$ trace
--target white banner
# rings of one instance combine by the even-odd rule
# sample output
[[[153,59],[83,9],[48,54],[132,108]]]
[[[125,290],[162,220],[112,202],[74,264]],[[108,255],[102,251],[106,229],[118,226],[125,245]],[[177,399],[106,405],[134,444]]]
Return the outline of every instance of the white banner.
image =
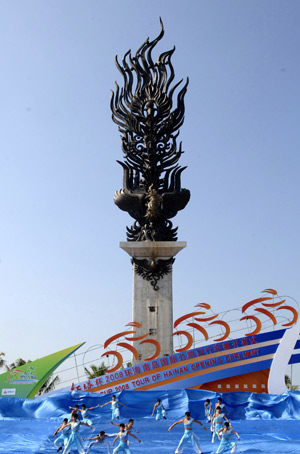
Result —
[[[16,388],[11,388],[7,389],[2,389],[2,391],[1,395],[4,396],[12,395],[16,395]]]

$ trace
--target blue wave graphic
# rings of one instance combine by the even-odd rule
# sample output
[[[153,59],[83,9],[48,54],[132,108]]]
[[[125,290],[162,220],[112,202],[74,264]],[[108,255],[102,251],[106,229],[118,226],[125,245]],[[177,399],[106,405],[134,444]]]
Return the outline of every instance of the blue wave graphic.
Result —
[[[213,453],[217,450],[218,443],[211,444],[209,426],[204,420],[204,402],[209,397],[214,403],[219,395],[208,391],[185,389],[167,391],[124,391],[118,394],[118,398],[127,407],[120,407],[121,421],[126,421],[130,418],[135,418],[135,427],[139,432],[138,436],[143,440],[139,445],[133,438],[130,445],[132,453],[161,454],[174,453],[183,431],[182,424],[178,425],[169,433],[167,429],[174,421],[183,417],[185,411],[190,411],[193,418],[200,419],[209,430],[205,431],[196,424],[194,430],[200,438],[200,444],[204,454]],[[230,415],[235,430],[239,432],[241,439],[238,445],[238,452],[250,454],[270,453],[275,454],[280,453],[299,454],[300,412],[300,392],[288,392],[280,396],[239,392],[222,394],[222,398]],[[11,397],[0,398],[0,454],[55,453],[53,433],[64,417],[70,414],[69,406],[85,403],[88,408],[111,400],[111,395],[104,395],[70,392],[57,392],[47,397],[30,400]],[[110,424],[111,413],[109,405],[89,412],[89,418],[93,420],[94,430],[84,427],[82,431],[82,437],[93,437],[103,429],[108,433],[115,433],[118,429]],[[157,397],[161,399],[167,411],[167,420],[157,421],[150,416]],[[194,450],[190,447],[185,452],[190,454]],[[94,452],[106,452],[97,447]]]

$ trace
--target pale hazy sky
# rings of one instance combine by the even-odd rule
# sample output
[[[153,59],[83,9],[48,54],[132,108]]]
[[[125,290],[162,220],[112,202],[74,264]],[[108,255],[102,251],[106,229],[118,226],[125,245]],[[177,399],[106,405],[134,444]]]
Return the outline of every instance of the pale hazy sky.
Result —
[[[190,83],[186,97],[186,119],[180,135],[185,152],[180,163],[189,167],[182,175],[182,185],[191,190],[191,203],[173,221],[179,228],[179,239],[187,241],[189,247],[178,255],[174,267],[174,312],[176,317],[191,309],[199,302],[207,302],[217,311],[239,306],[258,295],[261,290],[271,287],[300,301],[299,270],[299,214],[300,64],[299,53],[300,31],[300,2],[287,0],[201,1],[88,0],[16,1],[0,1],[1,59],[0,84],[0,141],[1,146],[0,183],[0,280],[1,314],[0,351],[6,352],[8,362],[20,357],[34,359],[83,341],[89,345],[101,343],[131,320],[132,272],[129,258],[118,246],[119,241],[125,240],[126,225],[131,225],[131,218],[113,205],[113,193],[122,187],[122,170],[115,160],[122,159],[119,133],[111,118],[109,99],[115,80],[122,81],[114,64],[114,54],[122,56],[130,47],[134,52],[147,37],[154,38],[159,32],[159,16],[163,18],[166,34],[153,56],[176,45],[173,62],[178,80],[189,75]]]

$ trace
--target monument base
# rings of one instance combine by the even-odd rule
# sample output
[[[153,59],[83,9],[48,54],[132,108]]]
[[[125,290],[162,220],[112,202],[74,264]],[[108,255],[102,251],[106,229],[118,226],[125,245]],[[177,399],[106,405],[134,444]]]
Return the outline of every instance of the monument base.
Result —
[[[134,346],[138,352],[138,359],[133,358],[133,364],[144,362],[153,357],[159,352],[158,357],[166,356],[173,353],[173,340],[172,336],[173,328],[173,309],[172,286],[172,264],[168,265],[168,270],[160,277],[155,286],[150,275],[139,273],[139,264],[148,261],[150,264],[159,261],[168,261],[173,258],[176,254],[186,247],[186,242],[180,242],[164,241],[160,242],[144,241],[142,242],[120,242],[120,248],[129,254],[135,261],[133,261],[133,316],[132,321],[140,323],[142,326],[139,330],[137,335],[149,334],[144,343],[134,342]]]

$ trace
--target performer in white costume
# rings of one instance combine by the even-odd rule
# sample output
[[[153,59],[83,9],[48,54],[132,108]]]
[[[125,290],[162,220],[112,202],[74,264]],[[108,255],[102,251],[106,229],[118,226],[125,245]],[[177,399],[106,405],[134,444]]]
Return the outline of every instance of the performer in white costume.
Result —
[[[170,431],[176,425],[180,423],[184,423],[184,435],[183,435],[175,452],[175,454],[181,454],[188,443],[189,442],[191,442],[193,446],[194,450],[197,454],[203,454],[199,444],[198,437],[193,433],[192,428],[192,423],[194,422],[200,425],[205,429],[203,430],[207,430],[200,421],[194,419],[190,417],[190,412],[186,412],[185,414],[185,418],[178,421],[172,424],[168,430]]]
[[[162,418],[167,419],[166,416],[166,411],[162,403],[161,404],[161,399],[157,399],[157,401],[154,406],[153,409],[152,415],[153,417],[156,410],[156,420],[160,420]]]
[[[77,450],[79,454],[85,454],[85,451],[82,442],[82,440],[78,433],[81,425],[83,425],[89,427],[93,430],[93,427],[85,423],[78,420],[78,415],[74,412],[72,416],[72,421],[66,425],[66,427],[70,426],[71,432],[67,442],[65,445],[64,449],[63,454],[67,454],[72,451],[76,451]]]
[[[107,439],[112,437],[116,437],[117,434],[107,434],[103,431],[101,431],[96,437],[90,438],[86,438],[82,440],[87,441],[91,441],[86,452],[86,454],[89,454],[92,447],[95,446],[103,447],[106,446],[108,454],[111,454],[111,451],[109,441],[108,443]]]
[[[225,422],[223,428],[219,429],[217,433],[218,437],[221,442],[217,451],[216,450],[216,454],[221,454],[225,452],[226,451],[231,450],[231,453],[235,453],[237,448],[237,444],[234,442],[230,442],[230,438],[234,433],[238,438],[239,441],[240,439],[239,434],[231,428],[229,427],[229,423]]]
[[[129,435],[134,438],[140,443],[141,439],[140,441],[136,436],[131,433],[125,428],[125,424],[121,423],[120,426],[120,431],[118,435],[116,437],[113,442],[113,447],[118,438],[119,440],[119,445],[114,449],[113,454],[117,453],[122,452],[126,454],[131,454],[128,443],[128,435]]]
[[[62,423],[53,434],[53,436],[56,436],[60,431],[60,434],[56,439],[54,442],[55,447],[58,448],[57,451],[58,452],[63,449],[63,448],[66,444],[68,440],[70,432],[70,427],[68,424],[68,418],[65,418]]]
[[[118,420],[120,415],[119,408],[118,406],[121,405],[125,407],[127,406],[121,403],[121,402],[117,400],[115,395],[113,395],[112,398],[112,400],[102,405],[101,404],[101,408],[109,404],[111,404],[112,416],[112,420],[115,419],[117,419]]]

